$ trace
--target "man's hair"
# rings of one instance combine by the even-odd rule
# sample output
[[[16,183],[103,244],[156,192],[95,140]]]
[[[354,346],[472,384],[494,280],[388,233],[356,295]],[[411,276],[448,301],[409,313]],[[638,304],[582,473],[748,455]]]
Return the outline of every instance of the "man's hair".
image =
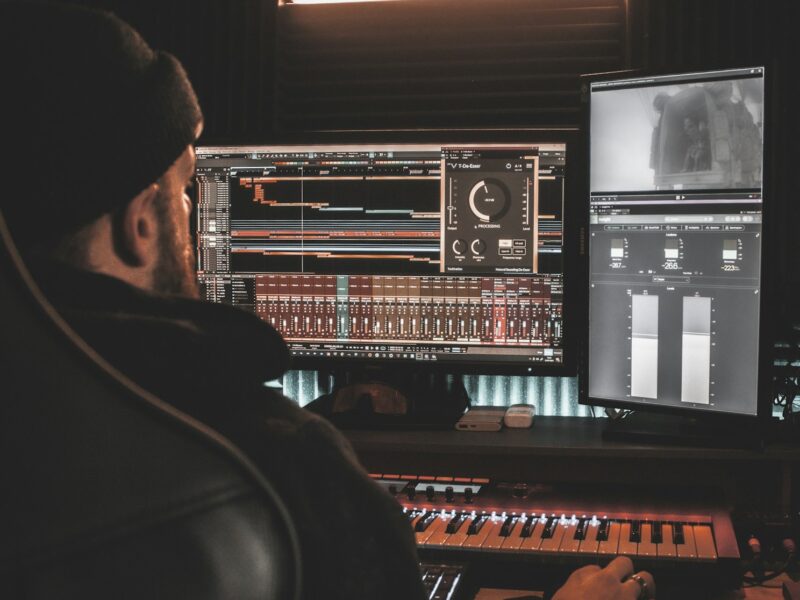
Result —
[[[194,140],[202,117],[197,98],[180,63],[168,53],[152,50],[134,29],[110,13],[68,5],[27,2],[0,2],[0,70],[4,77],[4,98],[8,106],[0,115],[0,159],[7,173],[0,197],[0,206],[20,247],[39,253],[59,253],[80,261],[90,224],[104,214],[113,214],[159,178]]]

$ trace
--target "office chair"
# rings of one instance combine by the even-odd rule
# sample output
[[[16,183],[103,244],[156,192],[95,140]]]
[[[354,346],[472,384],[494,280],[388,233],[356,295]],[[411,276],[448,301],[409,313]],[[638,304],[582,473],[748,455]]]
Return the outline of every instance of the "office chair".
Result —
[[[0,451],[0,598],[175,598],[300,599],[301,567],[297,536],[286,508],[267,481],[230,441],[142,390],[110,367],[67,326],[38,290],[19,257],[0,212]]]

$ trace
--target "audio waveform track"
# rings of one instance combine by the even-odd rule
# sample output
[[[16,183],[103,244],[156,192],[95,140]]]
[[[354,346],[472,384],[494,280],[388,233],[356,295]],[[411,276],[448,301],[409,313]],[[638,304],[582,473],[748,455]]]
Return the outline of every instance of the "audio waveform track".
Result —
[[[235,270],[255,272],[276,271],[328,273],[437,273],[440,260],[438,182],[435,178],[389,178],[337,177],[335,182],[329,179],[256,176],[238,174],[238,185],[234,185],[230,231],[231,262]]]

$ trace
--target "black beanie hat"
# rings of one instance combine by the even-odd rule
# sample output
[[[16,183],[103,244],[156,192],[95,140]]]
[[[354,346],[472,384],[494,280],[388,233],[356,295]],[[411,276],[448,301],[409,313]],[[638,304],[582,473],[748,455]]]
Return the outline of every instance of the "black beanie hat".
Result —
[[[110,13],[68,5],[0,2],[0,72],[3,78],[3,108],[0,112],[0,159],[5,174],[0,193],[0,205],[19,243],[38,245],[70,233],[127,203],[169,169],[189,144],[194,143],[202,115],[194,92],[180,63],[171,54],[152,50],[134,29]]]

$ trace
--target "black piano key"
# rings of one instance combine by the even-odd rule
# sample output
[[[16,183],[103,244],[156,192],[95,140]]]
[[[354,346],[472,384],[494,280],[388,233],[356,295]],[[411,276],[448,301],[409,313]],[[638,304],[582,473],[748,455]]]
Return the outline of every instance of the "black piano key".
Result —
[[[662,523],[659,521],[655,521],[652,523],[651,536],[651,542],[655,544],[659,544],[663,543],[663,538]]]
[[[411,510],[406,513],[407,518],[410,522],[414,520],[415,518],[421,514],[421,511],[417,510]]]
[[[534,514],[526,518],[526,520],[520,533],[520,538],[526,538],[531,536],[536,523],[537,519]]]
[[[463,523],[467,515],[464,513],[459,513],[449,521],[446,527],[446,533],[451,534],[456,533],[460,527]]]
[[[548,539],[553,537],[556,527],[559,521],[558,517],[550,517],[547,521],[543,530],[542,535],[542,539]]]
[[[631,542],[639,543],[641,540],[641,521],[637,520],[633,520],[631,523],[630,533],[629,540]]]
[[[513,529],[518,519],[516,516],[508,516],[503,523],[500,530],[499,535],[503,537],[508,537]]]
[[[673,543],[677,545],[681,545],[685,544],[685,540],[683,528],[683,523],[674,522],[673,525]]]
[[[436,518],[437,514],[433,512],[430,512],[418,521],[415,526],[415,532],[424,532],[433,522]]]
[[[480,532],[480,531],[488,520],[490,516],[483,514],[474,518],[472,522],[469,526],[467,531],[468,535],[474,535]]]
[[[609,527],[610,524],[608,519],[601,519],[598,528],[596,536],[597,542],[608,541]]]
[[[586,536],[587,530],[586,532],[586,527],[588,523],[588,519],[583,518],[580,519],[575,531],[574,538],[576,540],[584,540]]]

